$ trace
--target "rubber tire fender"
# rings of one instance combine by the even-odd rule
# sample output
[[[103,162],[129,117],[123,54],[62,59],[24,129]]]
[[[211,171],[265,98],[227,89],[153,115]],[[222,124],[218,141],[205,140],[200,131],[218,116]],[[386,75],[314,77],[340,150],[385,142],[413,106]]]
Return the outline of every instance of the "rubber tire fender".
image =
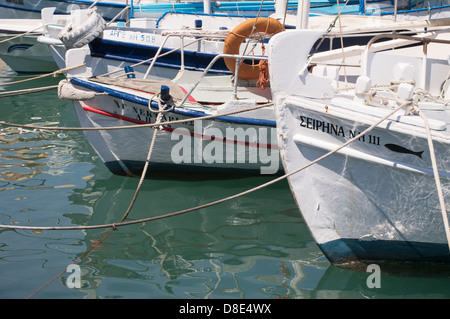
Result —
[[[76,18],[73,14],[68,23],[60,33],[59,38],[63,43],[67,49],[75,48],[79,48],[89,43],[100,35],[106,27],[106,23],[100,14],[94,9],[88,9],[87,13],[87,19],[77,24],[75,20],[80,20],[80,18]]]

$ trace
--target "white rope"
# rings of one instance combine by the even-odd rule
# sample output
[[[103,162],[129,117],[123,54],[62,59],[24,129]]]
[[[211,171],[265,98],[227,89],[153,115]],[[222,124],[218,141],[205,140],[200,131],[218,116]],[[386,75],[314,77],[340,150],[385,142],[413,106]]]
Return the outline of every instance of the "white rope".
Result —
[[[449,83],[450,79],[450,69],[447,74],[446,79],[443,83],[442,86],[442,88],[439,95],[440,98],[444,99],[445,94],[444,94],[446,89],[450,82]]]
[[[35,34],[43,34],[41,33],[33,33],[36,31],[47,26],[48,25],[42,25],[34,29],[11,37],[0,41],[0,44],[17,38],[28,35]]]
[[[437,97],[434,96],[430,94],[430,92],[420,88],[416,88],[414,91],[414,93],[430,99],[435,102],[438,103],[444,104],[444,106],[448,106],[450,104],[450,100],[448,99],[444,99],[441,95]]]
[[[158,125],[157,127],[154,127],[154,130],[153,135],[147,156],[143,170],[136,190],[131,201],[127,210],[124,215],[120,221],[120,223],[124,221],[126,219],[130,212],[137,198],[144,180],[148,169],[148,167],[150,160],[151,155],[153,151],[156,138],[156,135],[159,129]],[[160,124],[164,110],[159,100],[159,112],[156,119],[155,124]],[[117,225],[113,224],[113,228],[115,229]]]
[[[39,75],[34,77],[12,82],[1,83],[0,86],[9,85],[17,84],[34,80],[39,79],[50,76],[56,77],[58,75],[69,71],[75,69],[82,67],[86,65],[87,64],[83,63],[72,67],[64,68],[48,73]]]
[[[337,12],[339,13],[335,16],[333,20],[329,25],[327,29],[320,40],[315,47],[313,51],[309,56],[312,57],[317,51],[322,44],[325,39],[326,35],[330,33],[333,28],[335,27],[337,19],[340,18],[340,14],[339,11]],[[344,10],[349,1],[350,0],[347,0],[342,8],[341,12]],[[338,6],[338,10],[339,10],[339,5]]]
[[[450,229],[448,220],[447,211],[445,205],[444,197],[440,181],[439,174],[436,161],[434,148],[431,134],[428,120],[423,112],[419,111],[419,114],[423,120],[425,125],[427,136],[431,159],[434,176],[435,181],[438,194],[441,211],[441,214],[443,219],[447,241],[448,247],[450,251]]]
[[[291,172],[255,187],[237,194],[218,200],[194,207],[163,215],[130,221],[111,224],[84,226],[76,226],[48,227],[8,225],[0,224],[0,228],[31,230],[79,230],[104,228],[124,226],[156,220],[175,216],[187,213],[212,206],[229,201],[233,199],[238,198],[266,187],[278,182],[295,174],[311,166],[337,152],[363,136],[372,130],[384,121],[401,109],[409,105],[411,102],[406,102],[394,109],[378,121],[359,134],[350,139],[345,143],[333,150],[327,153],[313,161]],[[164,122],[165,125],[168,122]]]
[[[58,87],[58,85],[53,85],[51,86],[41,87],[25,89],[12,91],[0,92],[0,98],[5,97],[21,95],[34,93],[54,89]]]
[[[342,53],[342,62],[344,65],[343,69],[344,71],[344,79],[346,84],[348,84],[347,69],[345,66],[345,58],[343,33],[342,32],[341,14],[341,10],[339,10],[339,0],[337,0],[337,7],[338,13],[337,11],[339,26],[339,32],[341,45]],[[343,6],[345,7],[345,6],[347,3]]]
[[[137,188],[127,210],[119,222],[123,222],[127,217],[136,200],[141,188],[147,169],[148,165],[154,146],[157,130],[159,129],[155,128],[154,132],[147,157],[147,160],[143,171]],[[83,258],[96,247],[107,238],[111,233],[117,229],[115,222],[108,227],[112,227],[107,233],[103,235],[101,239],[93,243],[91,247],[86,250],[70,264],[75,264]],[[66,266],[62,271],[45,283],[31,294],[27,299],[31,298],[39,292],[49,284],[61,276],[64,272],[68,271]],[[158,115],[156,121],[159,123],[162,117],[163,109],[159,100],[159,110],[161,111]]]
[[[409,84],[413,85],[416,83],[413,81],[406,81],[400,80],[398,81],[391,81],[388,83],[380,83],[374,84],[370,86],[371,89],[375,89],[379,88],[379,89],[383,88],[391,90],[397,89],[400,84]],[[334,91],[335,93],[339,93],[343,91],[355,90],[356,86],[355,84],[349,85],[351,84],[347,84],[345,87],[339,88],[335,88]],[[416,90],[415,93],[419,93]]]
[[[131,129],[136,128],[153,127],[158,126],[161,124],[154,123],[131,125],[123,126],[101,127],[59,127],[51,126],[47,127],[28,124],[21,124],[9,123],[0,121],[0,125],[8,126],[13,127],[26,128],[36,130],[76,131],[87,131],[110,130]],[[193,118],[189,118],[181,120],[177,120],[164,122],[164,125],[168,125],[185,123],[195,121],[206,120],[247,112],[267,107],[272,105],[272,103],[267,103],[252,107],[223,113]]]

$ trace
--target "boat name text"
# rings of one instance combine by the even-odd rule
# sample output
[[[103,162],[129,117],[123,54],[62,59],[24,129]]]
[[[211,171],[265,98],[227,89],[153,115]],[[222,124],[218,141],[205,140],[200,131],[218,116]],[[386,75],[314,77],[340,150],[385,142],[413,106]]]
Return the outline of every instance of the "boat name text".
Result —
[[[108,34],[107,33],[107,38],[121,40],[125,40],[137,43],[155,43],[156,39],[154,35],[142,33],[138,31],[132,31],[114,30],[110,30]]]
[[[344,138],[352,138],[356,136],[362,132],[358,132],[360,131],[350,129],[346,130],[341,125],[335,124],[305,116],[300,116],[300,126],[305,128],[323,132],[331,135],[340,136]],[[369,144],[380,145],[380,138],[381,137],[367,134],[359,138],[358,141],[369,143]]]
[[[279,161],[279,153],[276,135],[271,127],[218,127],[202,120],[191,121],[181,124],[168,124],[164,122],[177,121],[184,118],[172,113],[163,113],[161,126],[165,132],[170,132],[170,138],[174,143],[171,150],[171,161],[176,164],[199,164],[203,163],[232,164],[240,163],[259,164],[260,174],[276,174],[280,168]],[[155,123],[157,113],[143,107],[114,99],[115,108],[114,113],[121,116],[144,123]]]

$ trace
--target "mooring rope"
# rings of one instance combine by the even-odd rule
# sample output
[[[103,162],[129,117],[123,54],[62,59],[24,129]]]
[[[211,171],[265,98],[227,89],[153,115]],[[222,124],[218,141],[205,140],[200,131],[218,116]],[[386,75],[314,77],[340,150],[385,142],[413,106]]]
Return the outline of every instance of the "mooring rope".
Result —
[[[142,186],[144,180],[147,173],[148,166],[150,161],[151,155],[153,151],[157,133],[159,129],[158,127],[155,127],[143,171],[137,187],[135,191],[132,199],[127,209],[121,218],[119,223],[123,223],[128,216],[131,210],[134,205]],[[47,286],[52,282],[64,274],[67,270],[69,266],[77,263],[102,242],[113,232],[116,228],[115,224],[111,224],[111,228],[108,232],[103,235],[101,239],[97,241],[90,247],[86,250],[71,263],[55,276],[41,286],[31,294],[29,295],[27,299],[30,299]],[[156,119],[156,123],[160,124],[164,110],[160,99],[158,99],[159,111]]]
[[[6,76],[0,76],[0,79],[7,79],[24,78],[30,78],[36,76],[33,74],[25,74],[27,75],[22,75]]]
[[[38,27],[29,31],[16,35],[6,39],[0,41],[0,44],[17,38],[28,35],[32,35],[43,34],[40,32],[38,33],[34,31],[36,31],[47,26],[48,25],[42,25]]]
[[[67,131],[87,131],[110,130],[131,129],[135,128],[154,127],[161,125],[161,124],[154,123],[131,125],[120,126],[102,127],[69,127],[41,126],[29,124],[24,124],[8,123],[0,120],[0,125],[38,130],[44,130]],[[245,112],[256,110],[273,105],[271,101],[270,103],[261,104],[253,107],[238,110],[217,114],[209,115],[193,118],[183,119],[164,122],[165,125],[169,125],[185,123],[193,121],[206,120],[213,119],[219,117],[234,115]]]
[[[417,112],[423,120],[425,125],[430,154],[435,182],[438,194],[439,201],[441,210],[441,214],[442,216],[445,229],[445,232],[447,240],[447,244],[450,252],[450,230],[448,218],[444,198],[442,187],[440,181],[439,174],[436,161],[435,153],[432,139],[431,132],[428,120],[424,113],[421,111]]]
[[[225,198],[184,210],[159,216],[142,219],[126,222],[123,220],[127,217],[129,210],[126,212],[119,223],[92,226],[72,227],[51,227],[50,229],[66,230],[71,229],[82,229],[105,228],[110,228],[110,230],[98,241],[90,247],[73,262],[71,264],[77,263],[109,236],[117,227],[122,226],[146,222],[175,216],[212,206],[243,196],[274,184],[311,166],[337,152],[363,136],[372,130],[399,110],[411,104],[411,102],[407,102],[400,105],[378,121],[362,132],[335,149],[327,153],[313,161],[291,172],[255,187],[250,189]],[[27,299],[30,299],[40,291],[65,273],[70,265],[68,265],[63,270],[40,287],[30,295]],[[26,229],[39,229],[41,230],[50,228],[42,227],[14,226],[10,227],[6,225],[0,225],[3,228]],[[153,149],[151,145],[149,152],[148,159]],[[153,144],[156,134],[155,132],[152,139],[152,144]],[[141,180],[146,176],[142,173]],[[134,193],[137,197],[138,190]]]
[[[49,73],[43,74],[29,78],[22,80],[12,82],[8,82],[2,83],[0,85],[4,86],[5,85],[10,85],[22,83],[34,80],[39,79],[50,76],[56,77],[57,76],[68,71],[79,68],[86,65],[87,64],[83,63],[76,66],[59,69],[55,71]]]
[[[6,225],[0,224],[0,228],[18,229],[27,230],[82,230],[104,228],[125,226],[140,223],[162,219],[179,215],[223,203],[248,194],[266,187],[285,179],[311,166],[337,152],[363,136],[372,130],[384,121],[401,109],[411,104],[411,102],[405,102],[394,109],[378,121],[359,134],[350,139],[346,142],[335,149],[327,153],[313,161],[299,168],[272,180],[250,189],[221,199],[190,208],[162,215],[140,219],[132,221],[97,225],[83,226],[62,226],[58,227],[48,226],[32,226]]]
[[[51,86],[41,87],[25,89],[12,91],[0,92],[0,98],[13,96],[29,94],[54,89],[58,87],[58,85],[53,85]]]
[[[144,180],[147,173],[148,167],[150,160],[151,155],[153,151],[157,133],[160,128],[160,126],[155,126],[154,129],[153,135],[148,153],[140,180],[139,181],[138,185],[131,202],[127,210],[124,215],[120,221],[120,223],[124,221],[126,219],[130,212],[137,198]],[[161,103],[161,101],[158,97],[159,111],[156,120],[155,119],[155,124],[161,124],[161,121],[164,110]],[[149,110],[150,108],[150,102],[152,101],[149,101]],[[115,228],[115,226],[112,227]]]

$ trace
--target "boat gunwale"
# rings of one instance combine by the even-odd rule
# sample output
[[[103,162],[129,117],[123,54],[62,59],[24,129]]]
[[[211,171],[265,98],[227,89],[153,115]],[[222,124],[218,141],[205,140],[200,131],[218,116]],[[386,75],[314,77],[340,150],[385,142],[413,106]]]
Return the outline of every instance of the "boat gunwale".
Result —
[[[149,99],[138,95],[134,95],[130,93],[122,92],[117,89],[112,88],[108,85],[104,85],[95,83],[86,79],[82,79],[73,77],[68,80],[73,83],[98,92],[106,93],[110,96],[118,98],[142,105],[149,106]],[[218,115],[214,120],[233,124],[254,125],[276,128],[276,120],[256,119],[245,117],[223,115],[223,116]],[[171,112],[185,116],[192,117],[201,117],[211,115],[205,112],[189,109],[184,107],[180,108],[175,108],[169,112]],[[153,109],[158,110],[159,108],[157,100],[150,103]],[[146,94],[152,94],[148,92],[142,92]]]

